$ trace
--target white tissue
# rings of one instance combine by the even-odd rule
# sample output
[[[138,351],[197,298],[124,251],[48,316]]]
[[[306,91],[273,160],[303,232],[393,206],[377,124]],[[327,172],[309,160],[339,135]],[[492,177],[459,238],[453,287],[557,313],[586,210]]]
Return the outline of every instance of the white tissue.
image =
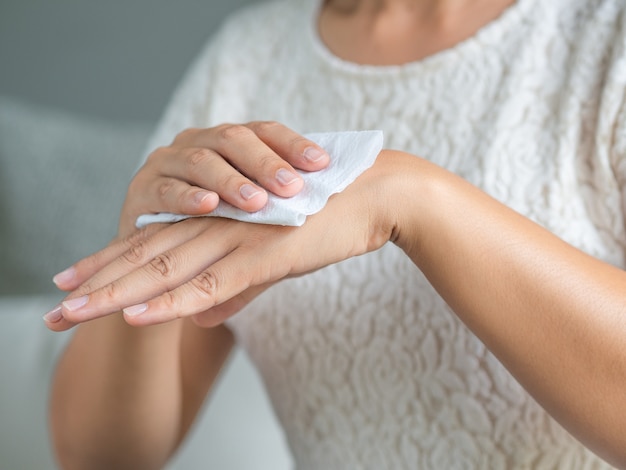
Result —
[[[382,148],[383,142],[383,131],[374,131],[359,131],[337,132],[306,134],[306,137],[324,148],[330,156],[330,163],[328,167],[316,172],[299,172],[305,183],[301,192],[290,198],[283,198],[270,193],[267,204],[260,211],[249,213],[220,200],[218,207],[206,216],[224,217],[247,222],[280,225],[301,226],[305,221],[306,217],[320,211],[325,205],[330,196],[343,190],[368,168],[372,166]],[[135,223],[138,228],[153,223],[168,223],[190,218],[191,216],[167,213],[141,215]]]

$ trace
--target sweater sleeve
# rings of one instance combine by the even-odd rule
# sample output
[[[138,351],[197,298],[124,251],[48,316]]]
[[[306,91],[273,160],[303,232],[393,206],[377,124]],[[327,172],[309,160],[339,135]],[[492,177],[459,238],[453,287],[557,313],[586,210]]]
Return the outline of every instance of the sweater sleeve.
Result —
[[[615,123],[612,140],[611,157],[615,174],[621,191],[622,212],[626,221],[626,100],[624,100],[621,107]]]
[[[608,104],[607,108],[616,107],[615,112],[600,110],[612,116],[610,124],[609,143],[609,150],[611,165],[621,192],[621,206],[623,217],[626,222],[626,13],[623,13],[620,23],[620,29],[616,37],[614,53],[607,86],[611,93],[604,101]],[[626,244],[626,240],[622,241]]]
[[[272,52],[280,45],[281,35],[270,27],[272,19],[281,18],[286,2],[261,2],[249,5],[235,12],[225,20],[221,26],[211,37],[189,67],[173,93],[158,124],[148,141],[143,153],[142,164],[150,153],[159,146],[169,145],[178,133],[185,129],[196,127],[211,127],[224,122],[245,122],[265,117],[250,115],[250,104],[258,93],[259,77],[272,67]]]
[[[185,129],[195,127],[207,127],[213,83],[222,41],[222,36],[220,32],[208,40],[186,71],[171,96],[160,119],[145,146],[139,166],[144,163],[148,155],[158,147],[170,144],[179,132]]]

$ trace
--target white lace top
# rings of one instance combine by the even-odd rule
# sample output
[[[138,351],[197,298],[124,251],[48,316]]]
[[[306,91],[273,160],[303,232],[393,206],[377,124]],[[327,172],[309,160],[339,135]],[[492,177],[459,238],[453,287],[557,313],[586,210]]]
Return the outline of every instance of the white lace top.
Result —
[[[322,45],[315,28],[317,5],[313,0],[280,0],[251,7],[232,18],[211,40],[178,89],[150,147],[167,143],[182,128],[254,120],[278,120],[301,132],[337,130],[383,129],[387,146],[423,156],[455,172],[579,248],[617,266],[625,266],[626,242],[623,207],[626,184],[626,3],[622,0],[520,0],[471,38],[444,52],[405,66],[360,66],[337,59]],[[298,469],[585,469],[608,468],[546,414],[471,332],[454,315],[404,253],[390,243],[378,251],[275,286],[227,323],[260,371],[278,417],[284,429]]]

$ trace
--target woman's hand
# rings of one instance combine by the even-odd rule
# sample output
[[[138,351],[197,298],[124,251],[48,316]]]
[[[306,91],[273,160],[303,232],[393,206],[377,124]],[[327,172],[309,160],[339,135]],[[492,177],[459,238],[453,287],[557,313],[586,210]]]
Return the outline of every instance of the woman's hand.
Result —
[[[325,168],[329,162],[329,155],[316,144],[283,125],[273,122],[252,122],[244,125],[225,124],[207,129],[189,129],[180,133],[170,146],[160,148],[151,153],[146,162],[134,177],[130,185],[120,220],[120,236],[129,236],[135,229],[135,221],[139,215],[147,213],[170,212],[188,215],[201,215],[214,211],[220,199],[250,213],[261,209],[267,202],[267,191],[283,197],[290,197],[298,193],[303,187],[303,180],[294,169],[316,171]]]
[[[92,319],[123,310],[126,321],[132,325],[150,325],[199,314],[194,320],[203,326],[217,325],[239,310],[265,288],[283,278],[303,274],[335,262],[379,248],[391,237],[395,226],[394,213],[389,204],[393,199],[393,181],[403,173],[391,169],[394,152],[383,152],[373,167],[364,173],[343,192],[332,197],[325,208],[317,214],[310,216],[302,227],[289,227],[246,223],[222,218],[193,218],[171,225],[154,225],[116,242],[103,250],[79,262],[71,268],[71,276],[62,276],[58,286],[67,290],[78,288],[62,304],[62,317],[56,322],[47,322],[50,328],[58,331]]]

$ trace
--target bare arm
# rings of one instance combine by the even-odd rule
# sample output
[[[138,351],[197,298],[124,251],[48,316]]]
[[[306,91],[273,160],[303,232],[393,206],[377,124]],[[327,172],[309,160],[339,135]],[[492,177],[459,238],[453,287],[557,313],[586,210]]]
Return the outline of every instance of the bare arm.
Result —
[[[422,164],[412,168],[414,178],[427,183],[420,187],[420,198],[406,198],[410,206],[404,213],[396,243],[403,248],[456,313],[547,411],[584,444],[617,466],[626,467],[626,273],[583,253],[527,219],[494,200],[465,181],[432,165]]]
[[[80,325],[60,361],[53,384],[50,410],[52,434],[60,465],[67,469],[161,469],[182,440],[229,353],[233,343],[232,333],[224,326],[211,329],[201,329],[187,320],[140,329],[128,326],[118,314]]]

